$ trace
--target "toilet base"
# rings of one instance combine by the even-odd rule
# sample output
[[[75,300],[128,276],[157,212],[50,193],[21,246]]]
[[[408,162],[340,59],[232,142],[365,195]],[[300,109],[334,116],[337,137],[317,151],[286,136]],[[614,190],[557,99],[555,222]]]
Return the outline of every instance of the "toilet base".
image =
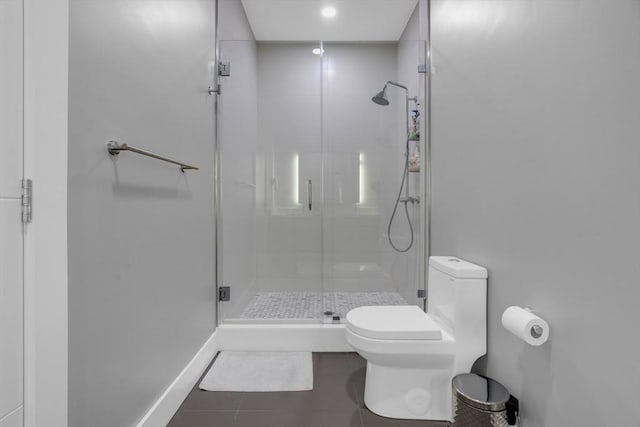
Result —
[[[452,393],[451,388],[452,372],[448,369],[407,368],[383,366],[374,364],[368,361],[366,371],[364,401],[366,405],[372,412],[385,417],[403,419],[438,420],[451,420],[451,403]]]

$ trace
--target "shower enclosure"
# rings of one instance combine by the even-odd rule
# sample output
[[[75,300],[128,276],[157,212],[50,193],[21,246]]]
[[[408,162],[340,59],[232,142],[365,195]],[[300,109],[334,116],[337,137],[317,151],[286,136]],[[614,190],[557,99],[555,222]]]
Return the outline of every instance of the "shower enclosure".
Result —
[[[362,305],[424,304],[425,276],[425,249],[426,183],[424,130],[408,134],[413,122],[407,115],[403,90],[387,90],[388,106],[375,105],[371,98],[388,80],[404,82],[410,97],[417,97],[413,115],[423,115],[426,76],[418,71],[426,62],[426,42],[422,42],[418,1],[398,0],[408,11],[404,27],[397,39],[328,40],[272,39],[266,37],[250,1],[218,0],[218,63],[214,64],[219,74],[218,117],[218,257],[219,323],[340,322],[350,309]],[[399,204],[393,223],[389,226],[397,199]],[[397,247],[407,252],[396,251],[389,241],[389,233]],[[415,167],[406,169],[409,155]]]

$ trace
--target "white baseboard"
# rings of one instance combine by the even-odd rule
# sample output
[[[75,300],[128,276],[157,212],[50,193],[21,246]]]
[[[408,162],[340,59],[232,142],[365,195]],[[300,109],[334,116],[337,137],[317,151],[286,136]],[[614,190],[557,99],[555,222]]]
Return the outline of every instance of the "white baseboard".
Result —
[[[229,324],[219,326],[182,371],[138,423],[135,427],[165,427],[171,419],[217,352],[223,350],[268,351],[354,351],[346,341],[343,324]]]
[[[154,404],[137,425],[135,427],[165,427],[169,422],[215,355],[218,350],[217,337],[217,332],[214,332],[182,371]]]
[[[217,329],[217,341],[219,350],[250,351],[303,351],[326,352],[347,352],[354,351],[346,340],[344,326],[343,324],[222,324]]]

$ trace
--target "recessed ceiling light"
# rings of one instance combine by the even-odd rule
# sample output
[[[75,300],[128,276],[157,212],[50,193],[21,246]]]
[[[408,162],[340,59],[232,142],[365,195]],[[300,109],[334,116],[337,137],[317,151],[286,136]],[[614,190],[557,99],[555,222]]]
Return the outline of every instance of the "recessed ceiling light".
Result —
[[[320,48],[314,48],[312,51],[312,53],[316,55],[320,55],[324,53],[324,50]]]
[[[330,18],[335,16],[337,12],[335,8],[330,6],[322,9],[321,12],[324,17]]]

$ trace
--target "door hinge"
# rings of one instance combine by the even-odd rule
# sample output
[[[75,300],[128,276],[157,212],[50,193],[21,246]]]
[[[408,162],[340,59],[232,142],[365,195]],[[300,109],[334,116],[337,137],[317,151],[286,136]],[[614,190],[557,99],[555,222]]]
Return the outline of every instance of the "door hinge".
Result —
[[[21,182],[21,207],[22,223],[32,223],[32,201],[33,197],[32,192],[32,179],[23,179]]]
[[[230,76],[230,62],[228,61],[224,62],[220,61],[218,64],[218,76]]]
[[[230,301],[230,287],[228,286],[223,286],[218,288],[218,297],[219,301]]]
[[[418,289],[417,292],[417,298],[421,299],[425,299],[426,297],[426,291],[423,289]]]

